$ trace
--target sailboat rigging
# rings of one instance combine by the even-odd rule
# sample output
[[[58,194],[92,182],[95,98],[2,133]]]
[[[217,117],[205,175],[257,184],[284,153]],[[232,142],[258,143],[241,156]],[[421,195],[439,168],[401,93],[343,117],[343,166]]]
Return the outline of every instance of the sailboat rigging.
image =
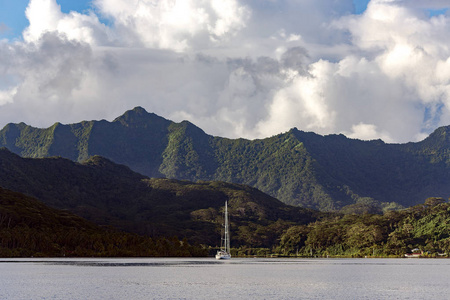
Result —
[[[229,226],[228,217],[227,202],[226,200],[225,204],[224,223],[224,227],[223,236],[221,242],[221,247],[219,251],[217,253],[215,257],[219,260],[220,259],[229,259],[231,258],[230,249]]]

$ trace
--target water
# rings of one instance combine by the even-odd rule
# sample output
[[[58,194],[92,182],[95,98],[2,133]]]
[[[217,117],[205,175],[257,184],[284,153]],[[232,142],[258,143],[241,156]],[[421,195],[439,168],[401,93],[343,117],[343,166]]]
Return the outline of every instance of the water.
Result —
[[[234,258],[228,261],[217,261],[212,258],[190,259],[158,259],[154,258],[134,259],[68,259],[0,259],[0,299],[450,299],[450,259],[242,259]]]

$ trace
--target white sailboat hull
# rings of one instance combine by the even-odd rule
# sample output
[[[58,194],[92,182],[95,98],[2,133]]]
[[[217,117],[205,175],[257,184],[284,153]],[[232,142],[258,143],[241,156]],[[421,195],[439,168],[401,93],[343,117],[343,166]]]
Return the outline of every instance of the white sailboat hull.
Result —
[[[231,259],[231,255],[228,253],[224,251],[218,251],[218,252],[215,257],[217,260],[226,259]]]

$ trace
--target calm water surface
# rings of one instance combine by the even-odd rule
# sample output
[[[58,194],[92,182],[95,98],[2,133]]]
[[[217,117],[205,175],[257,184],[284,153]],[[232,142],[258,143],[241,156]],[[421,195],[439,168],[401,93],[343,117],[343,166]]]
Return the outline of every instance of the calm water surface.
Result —
[[[212,258],[190,259],[84,259],[0,259],[0,299],[450,299],[450,259],[240,259],[236,258],[229,261],[217,261]]]

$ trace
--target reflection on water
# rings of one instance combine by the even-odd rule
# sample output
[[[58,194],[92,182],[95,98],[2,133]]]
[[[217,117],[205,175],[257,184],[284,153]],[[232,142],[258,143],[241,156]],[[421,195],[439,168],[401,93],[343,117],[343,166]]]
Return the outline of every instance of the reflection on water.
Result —
[[[447,299],[449,290],[447,279],[450,274],[450,260],[444,259],[273,259],[243,259],[235,258],[225,261],[219,261],[212,258],[146,258],[108,259],[88,258],[36,259],[0,259],[0,299],[203,299],[404,299]]]
[[[198,261],[194,261],[190,260],[186,261],[161,259],[153,261],[127,261],[126,259],[114,260],[103,259],[99,260],[88,260],[84,259],[76,260],[67,259],[61,260],[54,260],[50,259],[46,260],[25,260],[0,260],[0,264],[3,263],[31,263],[35,264],[58,265],[76,266],[97,267],[157,267],[180,266],[211,265],[221,263],[218,261],[206,260]]]
[[[334,258],[330,259],[316,258],[318,259],[286,258],[235,258],[231,260],[216,260],[212,258],[42,258],[12,258],[10,259],[0,258],[0,264],[13,263],[41,264],[52,265],[90,266],[103,267],[157,267],[180,266],[196,266],[221,265],[225,264],[232,265],[252,265],[256,264],[271,265],[281,265],[285,264],[289,266],[306,264],[311,265],[379,265],[393,266],[397,265],[401,266],[414,265],[420,266],[425,265],[450,265],[450,260],[444,259],[348,259],[340,259]]]
[[[379,259],[370,259],[366,260],[354,259],[281,259],[262,259],[258,258],[242,259],[236,258],[232,260],[226,260],[204,259],[198,260],[192,259],[188,260],[178,259],[170,259],[164,258],[162,259],[151,259],[148,261],[128,261],[104,260],[94,261],[77,260],[73,261],[69,260],[55,261],[41,261],[37,263],[42,263],[58,265],[95,266],[110,267],[121,267],[146,266],[150,267],[187,266],[202,266],[228,264],[229,265],[252,265],[256,264],[271,265],[290,265],[290,266],[303,264],[316,265],[367,265],[406,266],[441,265],[443,264],[450,265],[450,261],[445,260],[421,259],[393,259],[389,260]]]

